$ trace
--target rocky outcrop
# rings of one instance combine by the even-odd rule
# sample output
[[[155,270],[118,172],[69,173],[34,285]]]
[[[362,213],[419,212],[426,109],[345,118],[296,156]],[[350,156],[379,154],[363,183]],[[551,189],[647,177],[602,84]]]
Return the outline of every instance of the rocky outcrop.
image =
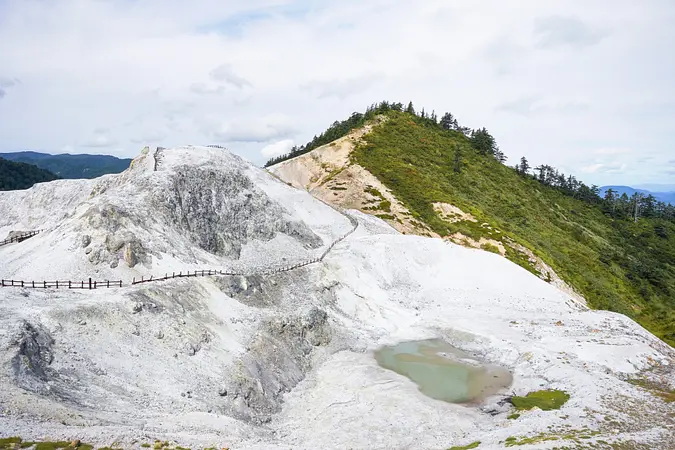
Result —
[[[287,219],[284,210],[263,192],[255,187],[249,178],[239,171],[224,172],[202,167],[183,166],[178,168],[171,178],[168,191],[159,193],[168,220],[186,231],[197,246],[211,253],[235,259],[239,257],[243,245],[252,240],[270,241],[278,232],[293,237],[305,247],[312,249],[320,247],[324,242],[303,223]]]

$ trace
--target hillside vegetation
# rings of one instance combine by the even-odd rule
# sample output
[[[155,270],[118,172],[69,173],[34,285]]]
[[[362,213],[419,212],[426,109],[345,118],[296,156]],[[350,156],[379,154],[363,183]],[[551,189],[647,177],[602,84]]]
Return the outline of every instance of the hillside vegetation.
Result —
[[[119,173],[127,169],[131,163],[131,159],[121,159],[110,155],[66,154],[54,155],[29,151],[24,152],[6,153],[0,154],[0,157],[13,161],[26,163],[35,165],[40,168],[47,170],[65,179],[92,179],[107,174]]]
[[[439,122],[435,114],[415,113],[414,108],[385,102],[358,116],[363,121],[375,111],[389,118],[365,135],[351,156],[352,160],[371,172],[405,204],[414,218],[444,237],[459,232],[474,239],[487,238],[501,241],[506,249],[506,257],[531,271],[537,272],[525,254],[517,250],[519,244],[527,248],[555,270],[558,275],[585,297],[590,307],[623,313],[633,318],[671,345],[675,345],[675,209],[650,197],[627,197],[610,193],[601,199],[597,186],[589,186],[546,165],[538,166],[533,174],[525,158],[515,169],[504,165],[505,156],[499,150],[494,139],[485,129],[473,130],[460,126],[451,114],[446,114]],[[454,222],[443,220],[433,208],[435,202],[450,203],[473,215],[478,222],[466,220]],[[297,156],[290,153],[279,160]]]
[[[0,158],[0,191],[28,189],[36,183],[51,181],[60,178],[54,174],[30,164],[16,162],[10,161]]]

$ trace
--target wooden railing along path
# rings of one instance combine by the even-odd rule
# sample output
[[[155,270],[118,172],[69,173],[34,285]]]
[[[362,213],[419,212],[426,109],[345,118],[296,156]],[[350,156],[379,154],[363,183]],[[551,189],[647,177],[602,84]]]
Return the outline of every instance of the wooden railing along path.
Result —
[[[343,211],[332,207],[348,218],[353,227],[352,229],[331,243],[321,256],[290,265],[264,269],[256,272],[250,273],[216,270],[201,270],[175,273],[174,271],[170,276],[167,272],[164,277],[157,277],[151,276],[148,278],[142,277],[138,281],[135,277],[130,284],[134,285],[152,282],[165,281],[170,279],[179,278],[222,275],[227,276],[267,275],[291,271],[302,267],[321,262],[336,245],[354,232],[358,227],[358,221]],[[88,281],[33,281],[11,280],[0,280],[2,287],[43,288],[94,289],[101,288],[122,287],[124,284],[122,280],[112,281],[94,281],[90,277]],[[31,236],[23,237],[26,239]],[[37,231],[33,235],[37,234]]]
[[[95,281],[90,278],[88,281],[73,281],[69,280],[63,281],[34,281],[12,280],[0,280],[1,287],[43,288],[45,289],[50,288],[87,289],[92,289],[118,287],[122,287],[124,283],[120,280],[113,281],[109,280],[103,281]]]
[[[12,243],[16,243],[21,242],[40,233],[40,230],[33,230],[35,231],[31,231],[19,234],[7,239],[0,241],[0,246],[6,245]]]

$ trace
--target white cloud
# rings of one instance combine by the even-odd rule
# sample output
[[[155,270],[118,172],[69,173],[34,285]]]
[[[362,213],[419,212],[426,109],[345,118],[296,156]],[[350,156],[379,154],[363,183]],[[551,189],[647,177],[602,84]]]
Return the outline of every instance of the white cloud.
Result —
[[[158,130],[148,130],[140,136],[130,139],[130,142],[137,144],[154,144],[161,143],[167,137],[168,133],[164,131]]]
[[[597,149],[592,152],[597,155],[611,156],[616,155],[623,155],[632,153],[632,149],[627,148],[607,147]]]
[[[246,79],[236,74],[233,69],[231,64],[222,64],[214,69],[210,72],[210,76],[213,80],[227,83],[239,89],[246,87],[252,87],[251,83]]]
[[[225,88],[221,85],[210,85],[206,83],[201,82],[197,82],[190,85],[190,91],[196,94],[208,95],[215,94],[220,94],[224,93]]]
[[[385,75],[381,73],[374,73],[351,78],[314,81],[307,83],[304,87],[311,91],[316,92],[319,98],[335,97],[342,100],[350,96],[366,91],[378,81],[384,79]]]
[[[620,174],[624,172],[629,166],[625,163],[620,163],[616,162],[614,163],[597,163],[586,166],[581,168],[581,172],[593,174],[595,173],[614,174]]]
[[[223,124],[211,133],[214,137],[221,140],[231,142],[265,142],[285,137],[292,135],[296,131],[288,117],[280,114],[275,114],[262,117],[256,117],[236,119]]]
[[[292,147],[294,143],[293,139],[280,140],[282,141],[275,142],[264,147],[261,151],[261,155],[268,159],[274,157],[282,155],[287,153]]]
[[[106,135],[98,134],[90,139],[86,140],[82,142],[82,146],[86,147],[95,148],[106,148],[115,146],[118,142],[117,140]]]
[[[587,174],[586,183],[668,182],[658,163],[672,155],[672,125],[675,121],[675,91],[671,82],[675,63],[669,55],[675,35],[670,19],[675,12],[675,3],[662,0],[651,2],[613,0],[549,2],[522,0],[518,8],[499,0],[426,0],[422,2],[384,2],[380,0],[346,0],[339,2],[307,2],[303,0],[194,0],[145,0],[141,2],[0,0],[0,42],[13,44],[0,46],[1,79],[14,85],[0,85],[0,152],[28,148],[53,152],[76,141],[96,145],[93,151],[114,151],[133,157],[138,151],[138,141],[158,130],[165,146],[217,141],[257,163],[263,163],[262,147],[287,138],[303,144],[332,123],[379,100],[413,101],[416,107],[441,113],[450,110],[465,126],[489,128],[502,150],[514,160],[525,155],[534,165],[544,163],[576,170],[606,161],[587,161],[587,156],[623,156],[628,167],[622,174],[604,172],[599,168]],[[599,148],[633,148],[633,154],[612,155],[592,153]],[[648,150],[656,159],[637,164],[629,158]],[[107,127],[108,131],[87,138],[87,131]]]

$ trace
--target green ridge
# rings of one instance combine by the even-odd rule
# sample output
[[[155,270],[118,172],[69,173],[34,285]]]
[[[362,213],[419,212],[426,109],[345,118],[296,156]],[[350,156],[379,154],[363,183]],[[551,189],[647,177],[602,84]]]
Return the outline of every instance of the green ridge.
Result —
[[[672,207],[667,207],[665,218],[642,217],[635,223],[630,216],[630,204],[618,197],[611,205],[599,197],[592,188],[577,182],[575,192],[544,184],[532,175],[525,175],[499,161],[503,156],[485,129],[479,131],[480,140],[462,127],[444,129],[436,120],[399,110],[379,107],[378,111],[388,118],[363,137],[352,156],[352,161],[362,165],[382,182],[410,211],[414,219],[425,224],[442,236],[460,232],[475,239],[486,237],[508,244],[508,239],[529,249],[586,298],[590,307],[626,314],[671,345],[675,345],[675,226]],[[473,215],[478,222],[463,221],[454,223],[443,221],[433,209],[433,202],[450,203]],[[508,259],[537,274],[525,254],[505,245]]]

